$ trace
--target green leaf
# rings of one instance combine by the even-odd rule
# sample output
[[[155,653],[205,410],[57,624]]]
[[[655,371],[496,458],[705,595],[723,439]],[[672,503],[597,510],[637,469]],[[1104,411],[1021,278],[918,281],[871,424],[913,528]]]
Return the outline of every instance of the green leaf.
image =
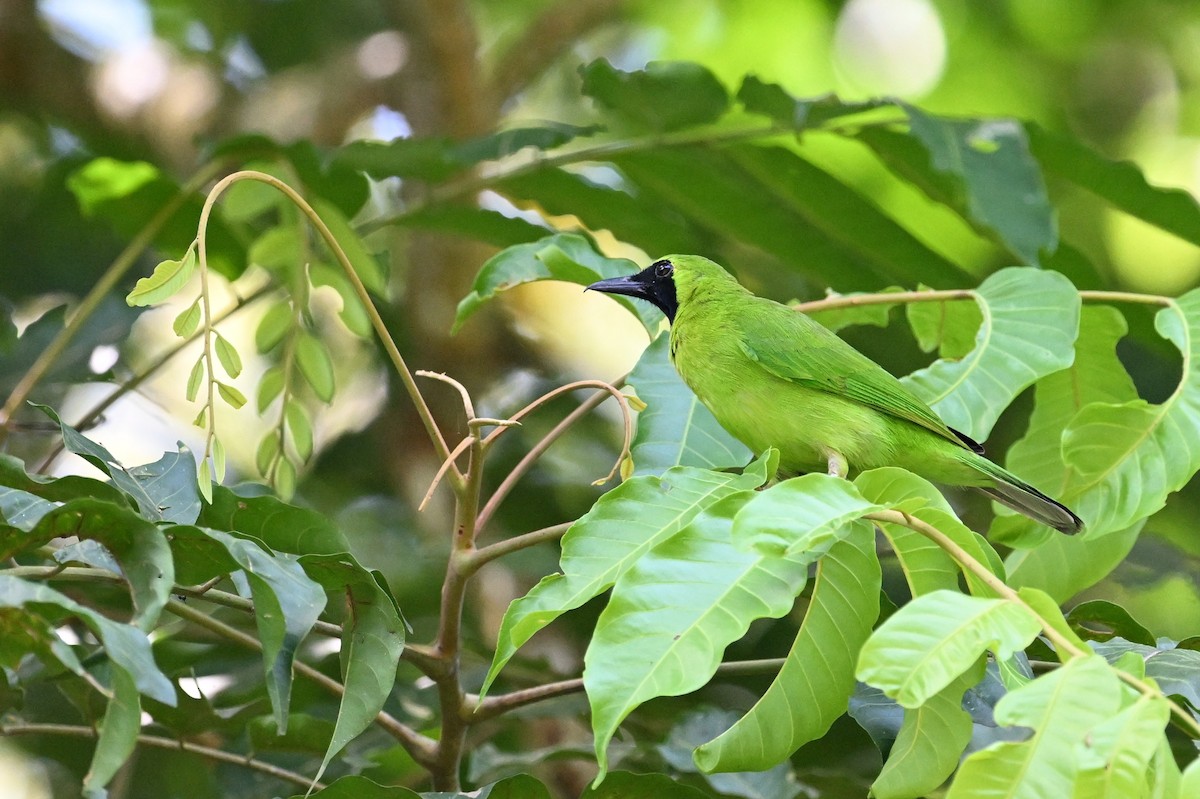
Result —
[[[396,220],[406,227],[434,231],[448,235],[470,238],[500,248],[536,241],[552,231],[550,227],[528,221],[524,218],[507,216],[500,212],[484,209],[454,205],[434,206],[419,209]]]
[[[1153,647],[1156,643],[1154,635],[1131,616],[1127,610],[1119,605],[1103,600],[1083,601],[1071,609],[1065,618],[1077,633],[1091,640],[1106,641],[1114,637],[1120,637],[1133,642]]]
[[[205,375],[205,366],[203,356],[201,356],[194,364],[190,372],[186,387],[185,395],[188,402],[194,402],[197,397]]]
[[[176,335],[182,338],[188,338],[197,330],[202,316],[199,297],[186,310],[178,315],[173,322],[172,327]]]
[[[141,481],[120,464],[106,448],[84,436],[61,420],[55,411],[48,406],[29,403],[51,418],[60,428],[65,448],[69,451],[79,456],[111,478],[114,485],[136,503],[143,517],[152,521],[159,521],[165,518],[155,498],[149,494]]]
[[[224,487],[217,487],[211,503],[205,507],[197,524],[207,527],[238,532],[263,542],[274,551],[303,555],[334,555],[349,551],[349,543],[337,525],[316,511],[287,504],[272,496],[241,496]]]
[[[268,229],[258,236],[250,246],[248,256],[251,263],[269,271],[286,276],[292,275],[303,265],[302,260],[304,253],[302,234],[298,232],[294,225],[282,224]]]
[[[601,279],[634,273],[639,269],[634,263],[625,259],[612,259],[599,255],[585,237],[572,234],[555,234],[539,241],[506,249],[489,259],[479,271],[470,293],[459,302],[452,333],[456,333],[477,309],[500,292],[525,283],[543,280],[561,280],[586,286]],[[661,315],[657,310],[633,304],[623,298],[613,298],[633,312],[652,334],[661,324]]]
[[[1072,418],[1063,435],[1064,462],[1074,471],[1068,488],[1061,497],[1083,518],[1092,537],[1127,529],[1163,507],[1169,494],[1182,488],[1200,468],[1200,370],[1195,367],[1200,354],[1200,291],[1195,290],[1171,302],[1155,316],[1155,328],[1182,352],[1184,371],[1176,390],[1161,404],[1153,405],[1138,399],[1119,404],[1095,402],[1084,407]]]
[[[1009,119],[957,120],[928,115],[911,106],[904,105],[910,124],[911,134],[925,146],[934,169],[954,177],[961,184],[969,214],[980,223],[994,230],[1007,247],[1027,264],[1039,265],[1041,251],[1053,252],[1058,244],[1057,228],[1038,162],[1031,156],[1025,129],[1019,122]]]
[[[234,409],[238,409],[244,406],[247,401],[246,397],[238,389],[233,386],[223,382],[217,381],[216,385],[219,396]],[[218,475],[218,481],[223,479]]]
[[[218,332],[215,336],[215,350],[219,361],[230,378],[237,378],[243,369],[241,358],[234,346]]]
[[[738,90],[737,99],[749,112],[766,116],[784,125],[801,130],[841,116],[859,113],[880,106],[879,101],[856,102],[845,102],[832,95],[828,95],[814,99],[796,99],[779,85],[765,82],[755,75],[747,75]]]
[[[319,198],[314,198],[312,205],[332,233],[357,275],[368,291],[385,299],[388,295],[388,274],[382,262],[366,249],[363,243],[346,218],[336,206]]]
[[[668,357],[669,335],[661,334],[646,349],[630,374],[628,381],[646,407],[638,414],[636,432],[631,450],[636,475],[659,474],[674,466],[692,466],[718,469],[743,466],[750,460],[751,452],[722,428],[711,413],[682,381]]]
[[[145,633],[133,626],[113,621],[45,585],[31,583],[5,574],[0,574],[0,608],[21,608],[30,605],[49,605],[76,616],[87,625],[100,641],[108,658],[117,669],[126,671],[132,678],[139,692],[168,706],[175,705],[175,691],[172,683],[155,664],[148,639]]]
[[[226,454],[223,443],[215,434],[211,440],[211,458],[213,466],[213,480],[219,484],[224,481],[226,473]]]
[[[325,604],[324,590],[310,579],[292,556],[273,554],[254,540],[217,530],[180,525],[171,528],[171,547],[182,583],[196,584],[239,570],[243,571],[251,589],[265,670],[267,690],[279,730],[286,731],[292,680],[292,666],[298,646],[313,626]]]
[[[189,249],[181,261],[166,260],[159,263],[150,276],[139,279],[135,287],[126,297],[126,302],[131,306],[145,307],[163,302],[176,294],[187,284],[198,262],[194,250]]]
[[[973,754],[963,762],[946,799],[965,799],[983,796],[1000,796],[1015,799],[1039,799],[1071,796],[1079,770],[1078,746],[1093,727],[1107,720],[1120,710],[1121,686],[1113,670],[1099,657],[1074,658],[1061,667],[1005,695],[995,707],[995,719],[998,724],[1033,728],[1032,736],[1020,742],[1005,741]]]
[[[275,348],[284,338],[291,329],[293,322],[293,314],[291,304],[285,301],[272,304],[263,315],[258,324],[255,331],[255,344],[258,352],[264,354]]]
[[[297,481],[296,468],[287,457],[282,457],[276,461],[273,483],[275,490],[281,499],[288,500],[294,495]]]
[[[360,338],[371,339],[373,335],[373,327],[371,319],[351,283],[341,269],[322,262],[317,262],[309,264],[309,277],[314,287],[328,286],[338,293],[342,306],[338,316],[349,331]]]
[[[66,185],[78,200],[84,214],[104,219],[125,241],[141,234],[150,221],[161,214],[164,206],[177,202],[182,187],[156,167],[146,162],[127,162],[100,156],[89,161],[68,177]],[[196,241],[197,221],[202,211],[204,198],[199,192],[192,192],[158,230],[152,243],[159,252],[184,252]],[[206,239],[209,266],[230,279],[240,275],[245,265],[244,248],[224,220],[221,210],[218,206],[210,216]]]
[[[314,780],[319,780],[332,758],[372,723],[384,705],[396,681],[396,670],[405,640],[405,626],[381,575],[367,571],[347,552],[334,555],[304,555],[300,560],[305,572],[328,590],[342,594],[348,603],[348,621],[343,629],[342,643],[343,683],[345,687],[332,736]]]
[[[1063,432],[1081,408],[1093,402],[1124,403],[1137,398],[1136,388],[1116,354],[1117,342],[1128,332],[1124,316],[1113,307],[1089,305],[1082,309],[1079,335],[1075,343],[1075,359],[1071,366],[1039,381],[1035,388],[1035,404],[1026,435],[1010,448],[1006,462],[1008,468],[1056,498],[1066,499],[1077,476],[1064,460],[1062,445]],[[1090,585],[1069,577],[1081,571],[1102,553],[1089,547],[1072,546],[1071,558],[1063,559],[1065,553],[1056,541],[1047,549],[1028,547],[1061,537],[1015,514],[998,517],[990,533],[998,541],[1024,547],[1009,558],[1013,578],[1023,585],[1021,573],[1036,568],[1039,561],[1048,560],[1047,576],[1064,586],[1060,589],[1046,585],[1039,585],[1061,601]],[[1095,580],[1108,573],[1116,561],[1104,558],[1092,572]]]
[[[858,679],[880,688],[905,708],[916,708],[943,689],[974,664],[987,649],[1003,661],[1029,644],[1041,629],[1036,617],[1024,606],[1009,600],[967,596],[954,591],[939,590],[913,599],[879,627],[862,648],[857,670]]]
[[[914,302],[907,305],[905,309],[907,319],[921,350],[925,352],[937,351],[940,358],[958,360],[967,355],[974,348],[974,337],[982,322],[982,315],[977,304],[963,301],[939,301],[935,302]]]
[[[306,331],[302,331],[296,340],[296,362],[301,373],[319,399],[326,403],[332,402],[335,391],[335,382],[333,362],[328,349],[320,339]]]
[[[287,401],[286,410],[287,432],[294,448],[301,461],[307,461],[313,454],[313,435],[311,423],[304,407],[295,399]]]
[[[895,306],[894,304],[875,303],[871,304],[852,305],[822,310],[805,311],[809,316],[833,332],[837,332],[847,327],[861,325],[868,325],[882,328],[887,327],[890,321],[890,312]],[[829,298],[852,298],[862,293],[840,294],[829,292]],[[889,287],[879,292],[871,292],[871,294],[884,293],[895,293],[903,290],[898,287]]]
[[[112,684],[112,696],[107,702],[104,715],[98,727],[96,746],[90,766],[83,780],[82,790],[85,797],[104,799],[107,795],[103,789],[135,750],[141,723],[141,707],[138,689],[129,673],[117,668],[113,673]]]
[[[607,746],[621,721],[639,705],[655,697],[683,695],[703,686],[715,672],[725,648],[744,635],[750,623],[757,618],[776,618],[786,613],[807,581],[808,566],[819,554],[782,558],[736,547],[733,533],[735,514],[745,508],[755,491],[741,490],[708,507],[678,533],[653,547],[617,579],[610,601],[599,618],[584,660],[583,680],[591,709],[596,753],[602,779],[607,767]]]
[[[212,498],[213,484],[211,474],[211,466],[209,458],[204,458],[199,464],[197,478],[197,485],[203,499],[207,502],[211,502]]]
[[[826,734],[835,720],[844,714],[855,684],[853,673],[859,650],[869,635],[879,612],[880,573],[871,526],[857,522],[846,537],[834,544],[818,562],[815,586],[802,625],[783,665],[769,688],[748,713],[722,734],[696,750],[695,761],[705,771],[761,770],[785,761],[797,748]]]
[[[1183,772],[1182,777],[1182,781],[1179,787],[1179,791],[1175,795],[1182,797],[1187,797],[1200,795],[1200,759],[1192,761]],[[1174,763],[1173,757],[1171,755],[1169,749],[1167,749],[1167,756]]]
[[[1082,742],[1077,743],[1079,764],[1084,768],[1078,775],[1074,795],[1078,799],[1121,799],[1145,795],[1149,788],[1147,779],[1150,762],[1165,739],[1163,734],[1170,716],[1169,705],[1164,697],[1143,695],[1118,714],[1091,728]]]
[[[905,710],[902,725],[881,772],[871,786],[871,795],[877,799],[907,799],[932,793],[947,779],[958,765],[963,751],[972,739],[972,716],[962,709],[964,693],[982,679],[984,662],[981,658],[974,667],[965,672],[918,707]]]
[[[1072,345],[1078,333],[1080,301],[1075,288],[1060,274],[1028,268],[1008,268],[992,274],[979,288],[975,297],[984,318],[975,337],[975,348],[961,360],[941,360],[902,379],[903,384],[929,404],[950,426],[977,440],[985,440],[1000,414],[1022,390],[1040,378],[1069,366],[1073,357]]]
[[[661,132],[674,130],[715,121],[724,114],[729,105],[728,91],[706,67],[690,62],[651,62],[642,70],[627,72],[615,69],[607,60],[597,60],[579,69],[583,81],[582,92],[640,128]]]
[[[722,151],[761,186],[766,198],[792,211],[814,232],[823,236],[827,246],[844,250],[854,259],[870,266],[874,271],[902,284],[927,283],[945,284],[966,279],[963,269],[923,243],[874,204],[838,179],[787,148],[756,145],[732,145]]]
[[[867,502],[849,481],[837,477],[815,473],[790,479],[757,493],[738,514],[733,524],[733,536],[739,545],[789,557],[809,555],[817,557],[845,535],[843,526],[883,507]]]
[[[648,152],[631,151],[613,156],[611,160],[634,185],[643,202],[677,209],[698,226],[737,242],[747,242],[791,269],[842,291],[870,291],[891,283],[943,285],[960,285],[970,277],[961,269],[931,253],[891,219],[839,181],[783,148],[771,148],[764,156],[757,145],[731,145],[721,150],[698,146],[682,146]],[[853,210],[853,218],[829,214],[834,207]],[[903,257],[897,261],[887,253],[887,243],[894,244]]]
[[[539,630],[564,613],[578,607],[612,587],[618,578],[656,545],[673,537],[705,508],[736,491],[754,488],[766,481],[748,470],[746,475],[723,474],[690,467],[674,467],[660,477],[633,477],[603,496],[590,511],[573,524],[562,540],[561,573],[544,577],[527,595],[512,602],[502,620],[493,662],[480,693],[484,694],[514,653]]]
[[[1109,160],[1077,139],[1053,133],[1036,125],[1028,125],[1028,131],[1033,152],[1047,172],[1066,179],[1090,191],[1124,212],[1158,227],[1196,245],[1200,245],[1200,209],[1194,196],[1185,190],[1151,186],[1137,166],[1129,162]]]
[[[257,412],[261,415],[282,392],[284,387],[284,370],[278,366],[272,366],[265,370],[259,382],[256,397]]]
[[[685,774],[698,773],[699,769],[693,760],[696,748],[718,736],[736,721],[739,714],[733,711],[723,710],[702,706],[684,713],[672,727],[665,741],[654,748],[670,769]],[[748,771],[702,774],[704,780],[715,793],[751,799],[790,799],[799,787],[790,763],[779,763],[770,768]]]
[[[260,442],[256,451],[255,462],[258,471],[263,477],[267,475],[276,456],[280,451],[281,438],[278,428],[273,428],[266,433]]]

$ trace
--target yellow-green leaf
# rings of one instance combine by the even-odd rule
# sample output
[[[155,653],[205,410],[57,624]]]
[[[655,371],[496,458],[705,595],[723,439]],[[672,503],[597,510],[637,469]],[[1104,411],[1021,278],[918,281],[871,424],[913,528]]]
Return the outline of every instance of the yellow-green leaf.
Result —
[[[220,334],[216,334],[215,348],[218,359],[226,372],[231,378],[237,378],[240,374],[242,370],[242,362],[240,357],[233,345]]]
[[[217,390],[221,397],[234,409],[238,409],[245,405],[246,401],[245,397],[239,390],[232,386],[221,382],[217,382]]]
[[[290,304],[283,302],[271,306],[263,316],[256,329],[255,336],[255,344],[259,353],[265,353],[271,350],[281,342],[291,327],[293,316]]]
[[[306,331],[299,336],[296,343],[296,360],[302,374],[315,393],[326,404],[332,400],[335,390],[335,383],[333,361],[327,348],[321,340]]]
[[[149,306],[162,302],[172,296],[185,286],[194,270],[197,262],[194,250],[189,250],[181,260],[166,260],[158,264],[150,276],[139,279],[133,290],[125,297],[129,306]]]
[[[200,299],[198,297],[189,308],[177,316],[174,321],[172,327],[177,336],[182,338],[186,338],[192,335],[198,327],[201,317]]]
[[[297,454],[302,461],[306,461],[311,457],[313,450],[313,435],[311,423],[307,413],[302,405],[294,399],[286,404],[286,414],[287,430],[293,446]]]
[[[189,375],[186,390],[186,397],[189,402],[195,401],[204,377],[204,362],[202,358],[196,361]]]

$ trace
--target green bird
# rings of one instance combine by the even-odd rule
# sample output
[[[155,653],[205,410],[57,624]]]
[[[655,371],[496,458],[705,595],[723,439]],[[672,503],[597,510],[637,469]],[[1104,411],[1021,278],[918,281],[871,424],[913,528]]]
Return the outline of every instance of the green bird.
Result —
[[[952,428],[893,376],[816,321],[781,304],[752,294],[716,263],[695,255],[670,255],[636,274],[594,282],[588,289],[642,299],[654,303],[670,320],[670,358],[681,377],[724,428],[758,454],[771,446],[780,450],[780,470],[787,473],[822,471],[838,476],[884,466],[899,466],[937,483],[971,487],[1036,521],[1068,534],[1079,532],[1084,524],[1073,512],[983,456],[982,446]]]

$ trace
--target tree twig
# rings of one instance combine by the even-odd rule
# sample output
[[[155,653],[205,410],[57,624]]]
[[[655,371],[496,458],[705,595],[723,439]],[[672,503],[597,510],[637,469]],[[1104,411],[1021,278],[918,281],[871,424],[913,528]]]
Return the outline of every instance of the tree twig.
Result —
[[[312,788],[318,790],[325,787],[324,783],[316,782],[303,775],[247,755],[239,755],[188,741],[145,734],[137,734],[137,744],[163,749],[183,751],[213,760],[240,766],[266,774],[306,789]],[[0,723],[0,736],[41,735],[52,735],[95,739],[98,734],[93,728],[85,726],[47,723]]]

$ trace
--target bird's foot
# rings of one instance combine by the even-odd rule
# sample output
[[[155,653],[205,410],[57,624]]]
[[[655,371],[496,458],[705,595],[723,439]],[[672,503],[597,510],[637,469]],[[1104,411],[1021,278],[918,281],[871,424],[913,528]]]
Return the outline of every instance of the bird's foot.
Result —
[[[834,452],[827,453],[828,474],[835,477],[846,478],[848,474],[848,464],[845,459],[840,453]]]

